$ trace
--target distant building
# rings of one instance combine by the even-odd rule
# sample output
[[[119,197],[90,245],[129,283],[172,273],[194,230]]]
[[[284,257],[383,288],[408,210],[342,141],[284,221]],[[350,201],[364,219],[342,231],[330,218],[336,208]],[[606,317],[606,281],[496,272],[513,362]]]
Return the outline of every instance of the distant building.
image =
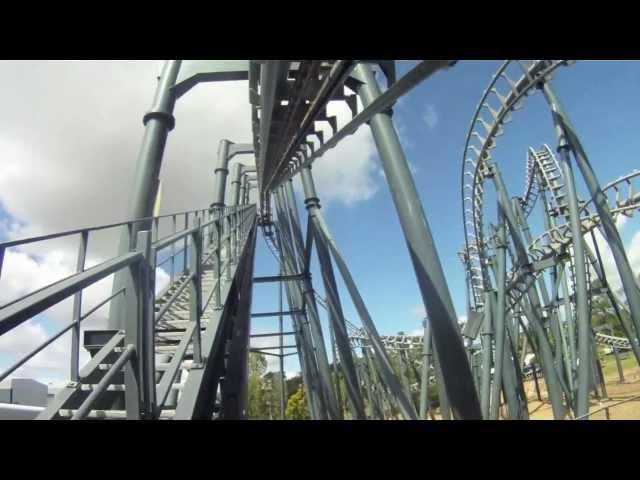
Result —
[[[6,384],[0,387],[0,420],[21,419],[33,419],[41,412],[48,402],[48,386],[31,379],[12,379],[10,384]]]

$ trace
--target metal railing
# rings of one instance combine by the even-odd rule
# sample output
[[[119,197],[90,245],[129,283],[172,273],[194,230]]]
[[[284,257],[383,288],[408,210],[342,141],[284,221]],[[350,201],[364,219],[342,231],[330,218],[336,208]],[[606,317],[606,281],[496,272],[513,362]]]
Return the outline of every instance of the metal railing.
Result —
[[[9,332],[55,305],[69,298],[74,298],[72,322],[17,361],[0,375],[0,381],[6,378],[70,330],[74,331],[71,344],[71,381],[80,381],[79,362],[79,340],[81,323],[98,310],[120,295],[124,295],[124,345],[122,353],[74,414],[73,419],[86,418],[95,400],[105,392],[115,372],[132,368],[134,381],[127,382],[126,389],[134,389],[126,397],[138,403],[141,416],[150,418],[157,414],[156,397],[162,407],[190,343],[193,343],[193,358],[196,363],[203,362],[200,344],[201,315],[215,295],[215,307],[221,308],[220,288],[223,272],[230,279],[231,264],[238,261],[240,246],[247,237],[255,215],[255,206],[244,206],[196,210],[68,231],[31,238],[0,243],[0,275],[6,249],[18,246],[76,235],[80,236],[76,273],[0,306],[0,336]],[[190,325],[160,385],[155,385],[155,326],[188,285],[190,296]],[[90,233],[123,226],[128,229],[132,251],[117,256],[88,269],[84,269]],[[82,315],[82,294],[83,290],[120,271],[125,271],[123,286]],[[171,261],[170,284],[156,296],[155,291],[155,272],[157,267]],[[206,304],[202,305],[202,281],[203,265],[211,261],[214,272],[214,283]],[[178,282],[178,286],[158,312],[154,315],[154,303]],[[133,225],[147,221],[152,230],[138,232],[135,244],[132,240]],[[160,223],[164,219],[172,219],[171,233],[159,239]],[[184,216],[184,229],[176,232],[178,216]],[[169,256],[159,262],[159,253],[167,248],[171,248]],[[176,271],[177,257],[183,255],[182,269]]]
[[[592,418],[596,414],[603,412],[605,415],[606,420],[611,420],[611,409],[623,404],[633,401],[640,400],[640,395],[636,395],[631,397],[627,398],[615,403],[607,405],[590,412],[586,414],[575,418],[575,420],[580,420],[586,418]]]

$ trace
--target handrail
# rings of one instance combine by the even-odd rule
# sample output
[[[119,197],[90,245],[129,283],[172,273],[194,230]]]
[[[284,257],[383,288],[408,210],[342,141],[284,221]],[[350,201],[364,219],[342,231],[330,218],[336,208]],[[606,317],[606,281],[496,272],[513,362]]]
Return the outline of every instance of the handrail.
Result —
[[[113,298],[126,290],[124,286],[105,300],[101,302],[89,311],[80,317],[79,321],[70,324],[51,337],[35,349],[15,363],[0,375],[0,382],[7,378],[11,374],[34,356],[74,327],[79,324],[97,310]]]
[[[623,400],[619,402],[602,407],[592,412],[587,413],[578,417],[574,418],[574,420],[577,420],[585,418],[590,416],[601,411],[607,410],[613,407],[615,407],[621,404],[632,401],[636,400],[640,400],[640,395],[637,395],[624,400]]]
[[[193,226],[175,233],[156,242],[151,245],[156,251],[161,250],[183,239],[189,235],[199,230],[199,226]]]
[[[93,404],[104,392],[110,384],[112,379],[121,369],[134,353],[135,349],[134,345],[129,344],[125,348],[120,357],[116,360],[91,393],[80,406],[71,419],[72,420],[80,420],[85,418],[89,412]]]
[[[229,264],[230,263],[226,262],[220,271],[220,278],[214,280],[218,283],[214,283],[207,299],[207,300],[202,308],[203,313],[204,312],[208,306],[214,293],[217,291],[218,284],[221,280],[223,273],[225,273],[227,268],[228,268]]]
[[[182,215],[207,212],[211,208],[205,208],[167,214],[156,216],[146,217],[109,224],[87,227],[50,234],[33,237],[18,239],[0,243],[0,249],[9,248],[25,244],[54,239],[77,234],[85,232],[98,231],[121,226],[126,226],[142,222]],[[224,216],[228,215],[232,209],[236,209],[241,210],[244,205],[235,207],[227,206],[221,209],[213,209],[214,213],[220,213]]]
[[[176,256],[186,250],[183,248],[182,248],[176,252],[173,253],[173,255],[170,255],[165,259],[161,262],[156,264],[156,268],[159,268],[170,260],[175,256]]]
[[[114,259],[109,260],[82,272],[73,275],[56,283],[2,307],[0,311],[0,336],[31,318],[88,286],[143,258],[142,252],[131,252]]]
[[[33,243],[62,237],[87,232],[103,230],[120,226],[124,226],[151,220],[193,213],[207,211],[208,209],[202,210],[194,210],[170,214],[154,217],[147,217],[103,225],[87,227],[39,236],[20,239],[0,243],[0,249],[5,248],[9,248],[24,244]]]
[[[195,272],[191,272],[188,276],[184,278],[182,282],[177,289],[162,307],[159,312],[155,316],[155,323],[159,322],[159,321],[164,315],[189,283],[195,276]]]

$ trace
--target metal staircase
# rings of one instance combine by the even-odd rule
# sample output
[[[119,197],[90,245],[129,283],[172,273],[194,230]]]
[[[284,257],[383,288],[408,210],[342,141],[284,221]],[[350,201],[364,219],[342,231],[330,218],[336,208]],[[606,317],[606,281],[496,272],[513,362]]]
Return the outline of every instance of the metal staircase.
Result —
[[[145,221],[152,229],[139,231],[135,249],[86,270],[81,266],[79,272],[63,280],[31,293],[0,308],[0,334],[6,333],[41,312],[67,298],[81,294],[82,290],[113,273],[124,272],[124,285],[98,306],[111,302],[111,308],[121,313],[123,327],[118,330],[85,330],[84,345],[93,357],[59,393],[37,419],[172,419],[178,411],[185,417],[213,416],[213,412],[224,414],[224,381],[234,332],[244,321],[235,306],[243,295],[241,282],[248,265],[252,271],[256,218],[256,205],[242,205],[235,207],[185,212],[185,228],[158,240],[158,220],[174,217],[180,214],[137,220],[2,244],[1,248],[79,234],[88,241],[90,233],[99,229],[127,226]],[[175,244],[184,242],[185,268],[155,297],[155,272],[158,253],[171,247],[175,262]],[[79,326],[97,307],[81,316],[78,306],[78,319],[4,372],[0,378],[5,378],[64,333]],[[215,384],[213,399],[207,391],[208,404],[206,408],[193,401]],[[184,388],[189,388],[188,407],[182,405]],[[87,241],[81,242],[79,257],[86,256]],[[79,338],[76,334],[72,351],[77,351]],[[79,366],[77,357],[72,359],[72,369]],[[190,376],[196,370],[209,373]],[[188,224],[189,213],[193,221]]]

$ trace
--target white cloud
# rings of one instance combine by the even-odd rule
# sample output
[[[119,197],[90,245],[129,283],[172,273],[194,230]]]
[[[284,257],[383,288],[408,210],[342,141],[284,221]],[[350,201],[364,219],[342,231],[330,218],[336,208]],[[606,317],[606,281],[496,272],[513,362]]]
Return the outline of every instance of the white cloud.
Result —
[[[423,304],[419,304],[415,306],[414,306],[411,311],[413,317],[420,319],[424,319],[426,316],[426,310]]]
[[[379,186],[376,182],[376,174],[380,168],[376,165],[375,157],[376,149],[370,130],[367,126],[363,126],[352,135],[344,139],[335,147],[329,150],[320,158],[315,160],[313,164],[313,173],[318,195],[323,205],[327,205],[336,202],[349,206],[361,201],[369,200],[378,190]],[[336,115],[338,130],[347,123],[351,118],[348,107],[344,103],[332,102],[327,107],[328,116]],[[325,133],[325,138],[330,138],[331,130],[325,121],[317,124]],[[302,191],[299,182],[295,182],[296,190]]]
[[[44,383],[53,383],[58,385],[70,377],[70,354],[71,332],[67,332],[58,339],[30,359],[22,366],[13,372],[5,381],[6,382],[13,378],[35,378]],[[38,347],[52,336],[37,320],[33,319],[0,337],[0,350],[9,360],[2,363],[0,369],[5,369]],[[90,358],[90,354],[81,348],[79,366],[84,365]],[[83,336],[84,329],[82,327],[80,340]]]
[[[426,106],[425,112],[423,118],[430,130],[432,130],[437,126],[439,119],[436,109],[430,104]]]
[[[170,276],[163,269],[159,268],[156,271],[156,276],[155,293],[157,294],[161,291],[167,286],[169,285],[170,280]]]
[[[628,257],[632,270],[635,274],[637,280],[640,273],[640,230],[633,237],[628,248]]]
[[[272,337],[255,337],[250,340],[250,348],[256,348],[275,347],[279,346],[279,337],[274,336]],[[279,358],[272,355],[264,355],[267,362],[267,371],[280,371]],[[283,345],[294,344],[291,341],[286,340],[291,337],[283,337]],[[279,350],[275,349],[270,349],[265,351],[274,354],[279,354]],[[293,351],[293,349],[284,349],[285,354]]]
[[[621,300],[625,298],[622,282],[618,272],[614,258],[606,240],[599,230],[595,230],[594,234],[604,267],[605,274],[608,282],[612,289],[614,294]],[[640,273],[640,230],[634,234],[626,250],[627,255],[631,268],[635,275],[637,284]],[[584,237],[586,244],[595,255],[595,250],[593,241],[590,235]],[[619,216],[617,220],[616,224],[619,229],[626,224],[627,217]],[[570,281],[570,290],[574,289]]]

